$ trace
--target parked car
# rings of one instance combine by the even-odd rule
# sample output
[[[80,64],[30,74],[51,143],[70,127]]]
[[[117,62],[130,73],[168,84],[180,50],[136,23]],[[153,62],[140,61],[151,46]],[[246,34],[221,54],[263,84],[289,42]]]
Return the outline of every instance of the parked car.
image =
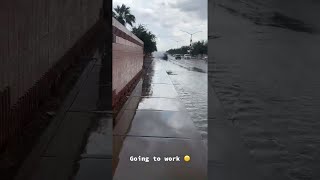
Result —
[[[207,61],[208,60],[208,56],[204,56],[203,59],[203,60]]]
[[[184,54],[184,59],[191,59],[191,56],[188,54]]]
[[[175,59],[181,59],[181,55],[177,54],[175,55]]]

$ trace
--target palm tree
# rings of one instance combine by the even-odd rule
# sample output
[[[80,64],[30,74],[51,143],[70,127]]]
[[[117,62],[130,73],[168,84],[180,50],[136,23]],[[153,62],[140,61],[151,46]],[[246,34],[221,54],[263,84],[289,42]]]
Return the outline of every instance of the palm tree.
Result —
[[[114,7],[115,12],[113,12],[113,17],[117,19],[121,24],[125,26],[126,24],[130,24],[128,25],[133,26],[132,23],[135,23],[135,16],[131,14],[130,9],[130,7],[126,7],[123,3],[121,7],[118,5],[115,9]]]

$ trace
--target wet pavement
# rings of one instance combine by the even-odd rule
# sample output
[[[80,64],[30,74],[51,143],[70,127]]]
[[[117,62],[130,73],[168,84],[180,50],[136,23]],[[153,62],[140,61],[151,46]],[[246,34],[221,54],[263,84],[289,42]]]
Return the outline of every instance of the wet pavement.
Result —
[[[96,123],[92,126],[89,132],[89,135],[85,141],[85,146],[83,151],[80,156],[80,158],[75,166],[76,172],[74,176],[74,180],[91,180],[89,179],[99,180],[112,179],[112,127],[113,129],[112,120],[112,113],[108,114],[102,114],[91,118],[92,121]]]
[[[207,73],[208,65],[206,61],[199,59],[187,59],[175,60],[173,56],[169,56],[169,61],[163,61],[163,66],[166,72],[169,76],[177,92],[179,97],[184,104],[187,110],[190,115],[192,120],[199,131],[200,132],[205,143],[207,143],[207,138],[208,120],[207,116],[208,102],[208,78]]]
[[[109,72],[105,63],[101,62],[102,58],[98,58],[96,63],[88,77],[86,85],[82,88],[73,104],[70,108],[70,111],[79,112],[85,112],[91,115],[88,118],[91,123],[87,128],[86,135],[82,142],[82,146],[79,159],[74,164],[74,169],[73,180],[87,180],[92,179],[99,180],[112,179],[112,142],[113,120],[111,104],[112,99],[111,95],[112,89],[111,84],[110,74],[106,74]]]
[[[183,102],[181,101],[169,76],[166,72],[164,62],[160,60],[154,60],[146,75],[141,80],[117,117],[117,124],[114,129],[113,134],[113,159],[114,179],[124,180],[127,179],[185,179],[205,179],[207,175],[206,168],[207,170],[207,149],[197,128],[191,119]],[[149,162],[143,161],[130,161],[130,156],[139,157],[150,157]],[[165,156],[170,157],[178,156],[181,161],[175,162],[167,162],[163,160]],[[183,157],[188,154],[191,158],[191,162],[184,162]],[[153,160],[153,156],[163,158],[159,162]]]
[[[216,0],[215,5],[208,8],[214,9],[209,19],[209,36],[216,37],[209,40],[209,85],[217,95],[227,115],[227,120],[241,133],[241,137],[244,141],[247,150],[257,163],[260,173],[268,179],[281,180],[312,179],[320,179],[320,155],[319,110],[320,106],[319,61],[320,54],[319,48],[320,40],[319,31],[320,23],[319,18],[320,1],[307,0],[303,1],[295,0]]]
[[[170,62],[181,67],[186,69],[190,71],[206,73],[208,72],[208,68],[207,61],[200,59],[183,59],[175,60],[175,58],[169,55],[169,62]]]
[[[112,179],[112,174],[111,170],[112,162],[112,126],[111,95],[111,80],[107,78],[109,70],[106,64],[101,62],[101,54],[97,52],[89,63],[76,84],[73,88],[55,117],[52,122],[40,138],[38,143],[34,148],[21,167],[15,179],[18,180],[67,180],[72,179],[77,180],[98,179]]]
[[[95,58],[88,66],[63,106],[53,123],[44,134],[40,142],[24,165],[17,179],[30,179],[34,180],[41,179],[55,180],[72,179],[76,180],[99,179],[111,179],[114,174],[114,179],[206,179],[207,173],[207,149],[199,130],[191,118],[185,105],[165,69],[164,62],[156,60],[152,63],[152,67],[139,83],[119,114],[117,126],[113,129],[111,107],[111,82],[104,78],[106,74],[105,65]],[[150,162],[130,162],[130,156],[139,156],[150,157]],[[178,157],[179,161],[171,162],[165,162],[164,157]],[[192,158],[190,162],[183,162],[184,155],[188,155]],[[157,162],[152,160],[153,156],[161,157],[163,161]]]

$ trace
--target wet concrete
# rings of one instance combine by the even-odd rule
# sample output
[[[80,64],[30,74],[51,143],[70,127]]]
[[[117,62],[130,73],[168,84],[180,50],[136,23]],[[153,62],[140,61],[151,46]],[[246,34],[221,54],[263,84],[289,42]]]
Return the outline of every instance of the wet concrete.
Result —
[[[74,112],[85,111],[102,111],[107,109],[109,110],[111,109],[111,105],[109,102],[111,98],[110,89],[111,84],[109,81],[108,83],[106,79],[99,78],[102,77],[107,76],[103,70],[102,65],[95,65],[88,76],[86,85],[82,87],[77,97],[70,108],[70,111],[76,111]]]
[[[97,180],[101,180],[112,179],[111,173],[112,165],[112,161],[111,159],[95,158],[84,158],[80,160],[79,163],[80,164],[78,172],[75,178],[77,180],[91,180],[89,179]]]
[[[138,96],[155,97],[163,97],[172,98],[176,98],[178,95],[176,91],[172,85],[168,84],[152,84],[148,87],[144,87],[141,92],[137,92],[133,93],[133,96]]]
[[[208,123],[207,119],[208,99],[208,78],[207,73],[208,65],[206,61],[199,59],[185,59],[177,60],[173,57],[169,55],[168,61],[163,61],[163,66],[166,72],[174,85],[179,97],[182,101],[191,117],[192,120],[201,134],[204,142],[207,142],[207,133]]]
[[[320,99],[319,93],[320,89],[319,82],[319,52],[320,37],[318,32],[320,27],[319,14],[320,5],[318,1],[307,0],[303,1],[295,0],[215,0],[216,6],[212,12],[211,21],[209,18],[209,34],[221,36],[218,39],[209,39],[209,85],[212,86],[227,114],[227,120],[240,132],[250,156],[256,161],[261,174],[265,175],[266,179],[283,180],[308,179],[320,179],[319,129],[320,125],[319,117]]]
[[[90,130],[87,137],[84,149],[81,154],[80,159],[76,164],[77,170],[74,176],[74,180],[86,180],[93,179],[97,180],[112,179],[112,129],[113,127],[112,122],[112,114],[99,115],[95,118],[97,119],[93,119],[94,125]]]
[[[184,105],[178,97],[174,87],[169,77],[164,70],[161,60],[154,60],[145,77],[143,77],[117,117],[118,122],[113,132],[113,161],[114,179],[124,180],[127,179],[180,179],[206,179],[207,174],[206,171],[207,151],[200,134],[195,126],[186,110]],[[137,156],[150,157],[149,162],[130,162],[130,156]],[[162,159],[166,156],[176,156],[180,157],[180,162],[167,162]],[[191,156],[191,162],[183,162],[184,155]],[[153,160],[153,156],[161,157],[162,161],[158,162]]]
[[[111,107],[112,101],[112,94],[110,74],[110,70],[105,62],[102,58],[98,58],[94,67],[88,77],[88,83],[81,90],[76,99],[70,108],[70,111],[78,112],[79,111],[86,112],[91,115],[90,120],[91,123],[87,130],[85,138],[82,143],[82,152],[80,152],[80,159],[76,162],[74,162],[74,168],[75,172],[73,176],[73,180],[104,179],[112,179],[112,137],[113,123]]]
[[[68,96],[50,125],[46,130],[22,167],[16,178],[18,180],[53,180],[86,179],[107,179],[112,178],[111,164],[112,146],[112,126],[111,97],[112,92],[110,80],[108,77],[108,67],[104,61],[97,62],[101,58],[101,54],[97,52],[92,60],[88,65],[75,86]]]
[[[207,160],[205,156],[206,152],[205,148],[201,148],[203,145],[201,141],[190,140],[178,138],[170,138],[148,137],[114,136],[114,143],[118,144],[122,144],[121,148],[115,150],[120,151],[119,155],[113,158],[118,158],[117,168],[114,177],[115,180],[130,179],[136,180],[145,179],[161,180],[166,179],[177,179],[192,180],[197,179],[202,180],[206,180],[206,174]],[[166,162],[163,160],[160,162],[155,162],[151,159],[155,156],[162,158],[166,156],[179,156],[181,161],[179,162]],[[150,157],[150,162],[130,162],[130,156],[135,156]],[[183,162],[183,156],[187,154],[191,157],[191,162]]]
[[[86,144],[81,156],[83,157],[87,157],[92,156],[94,157],[98,155],[107,156],[111,156],[112,154],[112,133],[113,127],[112,122],[112,118],[111,114],[101,114],[103,115],[98,115],[97,114],[96,119],[91,120],[97,123],[90,129],[89,135],[87,139]]]
[[[184,138],[192,139],[197,138],[201,138],[196,130],[192,121],[190,121],[190,117],[184,112],[166,111],[144,111],[126,110],[123,115],[120,122],[114,130],[113,134],[118,135],[141,136],[159,137]],[[129,124],[132,125],[129,127],[125,127]]]
[[[163,72],[165,71],[162,71],[158,72],[151,72],[144,77],[144,80],[145,84],[172,84],[172,83],[168,77]]]
[[[126,108],[128,110],[135,110],[135,109],[140,110],[144,110],[163,111],[185,111],[185,109],[184,105],[181,101],[177,99],[167,98],[162,98],[144,97],[133,97],[130,102]]]
[[[208,71],[208,66],[206,61],[201,59],[183,59],[177,60],[172,56],[169,55],[169,62],[170,62],[181,67],[186,69],[190,71],[205,73],[209,72]]]

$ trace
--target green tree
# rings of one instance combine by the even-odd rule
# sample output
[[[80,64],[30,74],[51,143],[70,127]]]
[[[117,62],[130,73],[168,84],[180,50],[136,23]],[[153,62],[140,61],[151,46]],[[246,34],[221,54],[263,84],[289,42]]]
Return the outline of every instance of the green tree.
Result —
[[[175,54],[188,54],[188,49],[189,51],[190,46],[182,46],[182,47],[175,49],[171,49],[166,52],[170,54],[172,55]]]
[[[113,17],[118,20],[121,24],[125,26],[126,24],[130,24],[128,25],[133,26],[133,23],[135,23],[135,16],[131,14],[130,9],[130,7],[126,7],[123,3],[122,6],[117,6],[112,13]]]
[[[200,55],[207,54],[207,42],[203,41],[199,41],[194,43],[193,42],[192,47],[191,54],[194,55]]]
[[[194,43],[193,43],[191,47],[192,47],[191,52],[192,55],[200,55],[207,54],[207,49],[208,45],[206,44],[209,42],[205,41],[199,41]],[[188,50],[190,49],[190,46],[182,46],[182,47],[175,49],[170,49],[166,52],[172,55],[175,54],[188,54]]]
[[[146,55],[150,55],[154,52],[157,51],[156,36],[142,25],[137,26],[139,27],[133,27],[132,29],[132,33],[134,34],[140,39],[144,42],[144,52]]]

